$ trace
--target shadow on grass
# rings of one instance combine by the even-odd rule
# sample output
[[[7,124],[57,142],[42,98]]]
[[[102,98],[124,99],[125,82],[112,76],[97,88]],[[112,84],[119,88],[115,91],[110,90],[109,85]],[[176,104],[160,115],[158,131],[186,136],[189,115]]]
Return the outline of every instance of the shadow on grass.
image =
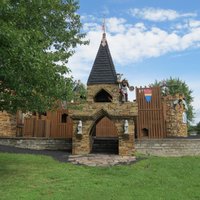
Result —
[[[0,152],[8,153],[25,154],[40,155],[44,155],[53,157],[54,159],[59,161],[60,162],[68,162],[68,159],[70,155],[71,155],[69,151],[59,150],[34,150],[21,148],[15,147],[10,146],[0,145]]]

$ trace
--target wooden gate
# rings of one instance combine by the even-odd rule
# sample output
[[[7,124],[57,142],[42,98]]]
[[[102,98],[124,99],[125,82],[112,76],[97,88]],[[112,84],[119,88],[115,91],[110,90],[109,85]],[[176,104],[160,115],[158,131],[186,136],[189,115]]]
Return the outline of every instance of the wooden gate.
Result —
[[[51,122],[51,126],[50,137],[55,138],[72,138],[73,128],[73,121],[68,115],[68,114],[67,110],[58,110],[54,112],[49,112],[47,113],[47,117],[49,118]]]
[[[137,126],[136,135],[137,139],[147,138],[151,139],[152,138],[162,138],[166,137],[165,123],[163,106],[160,87],[154,87],[150,88],[136,88],[136,100],[138,104],[138,114],[136,128]]]
[[[109,118],[105,116],[105,117],[102,118],[95,123],[91,134],[92,139],[91,142],[92,147],[91,152],[94,153],[105,153],[118,154],[118,136],[117,129],[115,125]]]
[[[96,134],[95,136],[99,138],[113,137],[117,137],[117,130],[114,124],[109,118],[105,117],[103,117],[96,125]]]

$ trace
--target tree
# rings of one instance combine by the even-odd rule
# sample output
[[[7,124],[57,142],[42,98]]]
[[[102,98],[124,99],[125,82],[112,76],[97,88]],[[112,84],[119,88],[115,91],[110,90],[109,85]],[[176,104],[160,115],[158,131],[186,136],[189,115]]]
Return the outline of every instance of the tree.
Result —
[[[177,94],[180,94],[184,96],[188,107],[187,113],[187,117],[189,121],[193,121],[192,120],[194,117],[194,110],[191,104],[193,100],[192,94],[192,90],[190,90],[187,84],[183,81],[178,78],[174,78],[170,77],[170,78],[165,80],[159,81],[156,80],[155,83],[151,84],[151,86],[161,86],[162,90],[163,97],[169,94],[173,96]]]
[[[72,95],[73,82],[71,77],[65,78],[69,71],[66,65],[69,57],[74,53],[73,49],[78,45],[87,44],[87,41],[84,41],[85,34],[81,34],[81,28],[80,17],[76,12],[78,8],[78,3],[74,0],[37,0],[2,0],[0,3],[0,85],[0,109],[10,112],[15,112],[18,110],[27,111],[25,110],[42,112],[51,108],[57,99],[65,100],[69,100]]]
[[[198,122],[196,126],[197,134],[200,134],[200,122],[199,123]]]
[[[87,96],[87,91],[86,87],[83,83],[82,84],[80,80],[76,81],[73,83],[74,88],[73,86],[73,100],[76,101],[82,102],[86,100]]]

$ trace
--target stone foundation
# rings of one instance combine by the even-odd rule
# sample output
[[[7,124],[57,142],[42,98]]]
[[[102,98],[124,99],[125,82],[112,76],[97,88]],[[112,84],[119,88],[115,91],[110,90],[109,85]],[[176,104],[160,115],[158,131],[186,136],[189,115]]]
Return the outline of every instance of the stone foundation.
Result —
[[[71,153],[72,143],[71,139],[56,139],[38,138],[12,138],[6,137],[4,138],[0,138],[0,145],[4,145],[17,147],[22,148],[31,149],[42,150],[46,149],[47,150],[67,150]]]
[[[163,157],[171,156],[175,156],[173,157],[180,156],[200,156],[200,139],[188,139],[190,138],[185,139],[181,138],[180,139],[174,138],[170,138],[172,139],[165,139],[145,140],[138,140],[135,142],[135,146],[136,152],[148,155],[159,156],[165,156]]]

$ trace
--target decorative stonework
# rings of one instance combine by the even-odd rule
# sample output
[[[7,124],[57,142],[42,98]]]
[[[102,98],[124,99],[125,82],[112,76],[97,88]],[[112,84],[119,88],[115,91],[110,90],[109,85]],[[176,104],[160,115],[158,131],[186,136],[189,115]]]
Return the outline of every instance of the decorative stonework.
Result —
[[[5,137],[3,136],[10,137],[15,137],[16,135],[16,117],[14,115],[8,114],[8,113],[4,111],[5,112],[0,112],[0,137]]]

